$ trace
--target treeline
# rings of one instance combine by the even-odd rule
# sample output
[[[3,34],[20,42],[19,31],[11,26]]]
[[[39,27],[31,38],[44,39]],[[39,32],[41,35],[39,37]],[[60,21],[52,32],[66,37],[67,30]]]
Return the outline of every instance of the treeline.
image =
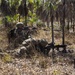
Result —
[[[35,0],[12,0],[14,1],[10,0],[1,0],[0,7],[0,11],[1,9],[3,16],[4,14],[4,19],[2,19],[6,22],[11,23],[15,23],[19,21],[23,21],[25,24],[26,26],[27,24],[27,23],[31,25],[33,25],[35,23],[39,25],[41,24],[41,25],[46,23],[46,24],[49,28],[50,23],[50,21],[52,25],[52,22],[57,21],[61,26],[63,23],[63,15],[65,20],[66,25],[65,28],[66,26],[69,32],[70,27],[72,27],[74,32],[74,26],[75,22],[74,23],[75,17],[75,6],[74,8],[75,4],[74,1],[62,0],[63,1],[55,0],[40,0],[42,1],[38,0],[37,1]],[[64,15],[62,14],[65,13]]]

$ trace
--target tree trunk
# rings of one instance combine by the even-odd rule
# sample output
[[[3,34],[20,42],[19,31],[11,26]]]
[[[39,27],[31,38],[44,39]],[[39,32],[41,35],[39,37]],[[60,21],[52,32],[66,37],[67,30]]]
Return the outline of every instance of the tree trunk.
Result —
[[[51,23],[51,24],[52,30],[51,28],[52,32],[52,42],[54,45],[54,31],[53,20],[54,19],[53,12],[53,8],[51,4],[50,5],[50,9],[51,7],[50,11],[50,15],[51,19],[50,17]]]
[[[68,34],[69,32],[70,27],[69,24],[69,19],[67,19],[67,24]]]
[[[21,16],[19,14],[19,21],[20,23],[20,18]]]
[[[74,33],[74,28],[75,24],[74,26],[74,20],[73,23],[73,31]]]
[[[63,2],[63,17],[62,30],[62,45],[65,45],[65,29],[64,31],[65,25],[65,0]],[[66,47],[65,49],[64,47],[62,52],[65,53],[66,53]]]

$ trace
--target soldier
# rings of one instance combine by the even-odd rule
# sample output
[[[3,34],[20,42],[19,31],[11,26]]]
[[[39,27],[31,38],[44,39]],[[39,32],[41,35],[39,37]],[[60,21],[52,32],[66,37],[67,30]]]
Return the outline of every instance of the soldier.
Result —
[[[18,36],[21,36],[23,33],[22,32],[24,28],[24,24],[22,22],[18,22],[16,25],[16,32]]]

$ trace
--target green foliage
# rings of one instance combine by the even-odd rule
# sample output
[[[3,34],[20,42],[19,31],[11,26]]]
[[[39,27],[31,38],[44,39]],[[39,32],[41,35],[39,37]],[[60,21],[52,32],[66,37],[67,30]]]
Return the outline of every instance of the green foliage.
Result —
[[[12,22],[12,18],[9,16],[4,17],[7,19],[7,22]]]
[[[55,11],[57,8],[57,6],[59,2],[59,0],[48,0],[44,2],[42,1],[44,0],[25,0],[27,1],[19,0],[6,0],[8,1],[4,0],[1,0],[1,9],[3,13],[6,17],[8,22],[16,22],[18,20],[19,16],[20,13],[20,16],[25,17],[25,22],[28,21],[30,21],[31,24],[35,23],[38,19],[38,18],[44,21],[47,21],[49,19],[50,15],[50,7],[51,9],[50,5],[50,3]]]
[[[39,7],[38,6],[36,13],[38,17],[39,15],[39,19],[41,19],[41,20],[46,22],[49,21],[50,21],[51,14],[52,15],[54,15],[59,3],[60,3],[59,0],[47,0],[47,2],[46,0],[44,4],[40,4]]]
[[[31,3],[34,3],[34,0],[28,0],[30,4]]]
[[[2,24],[2,20],[0,20],[0,26]]]
[[[60,75],[60,71],[56,70],[54,70],[52,74],[53,75]]]
[[[17,14],[13,16],[7,16],[3,18],[3,23],[8,22],[6,23],[11,23],[12,24],[17,22],[18,20],[19,14]]]
[[[2,58],[2,61],[6,63],[9,62],[13,61],[12,60],[11,56],[9,54],[5,54]]]
[[[14,21],[17,22],[18,20],[19,14],[17,14],[13,16],[13,23]]]

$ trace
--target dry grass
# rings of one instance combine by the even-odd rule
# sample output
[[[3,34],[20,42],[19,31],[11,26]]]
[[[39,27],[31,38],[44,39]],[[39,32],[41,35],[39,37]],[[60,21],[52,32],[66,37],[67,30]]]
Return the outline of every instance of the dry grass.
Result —
[[[6,30],[2,25],[0,28],[0,48],[3,50],[5,50],[7,47],[8,46],[8,42]]]
[[[70,60],[69,62],[70,59],[66,57],[58,56],[54,59],[56,62],[57,63],[53,64],[53,60],[52,57],[45,57],[43,54],[36,51],[35,52],[34,56],[30,56],[32,57],[30,59],[24,58],[19,59],[21,58],[14,58],[12,62],[10,63],[4,63],[0,58],[0,65],[1,63],[0,70],[0,75],[75,75],[75,70],[74,72],[73,64],[69,64]],[[0,48],[2,49],[6,49],[7,45],[8,47],[8,42],[6,34],[6,29],[4,28],[0,28]],[[37,39],[41,39],[43,38],[47,40],[49,42],[51,42],[51,31],[47,31],[39,30],[37,35],[32,37],[35,37]],[[75,35],[73,34],[67,34],[66,32],[66,44],[68,44],[68,47],[72,49],[75,49]],[[55,32],[55,44],[60,44],[62,43],[61,34],[60,32]]]
[[[66,44],[69,45],[69,48],[74,49],[75,49],[75,33],[68,33],[70,34],[66,34]]]
[[[39,30],[37,36],[33,36],[37,39],[45,39],[49,41],[51,40],[51,33],[52,32],[48,31]]]
[[[67,33],[66,31],[65,36],[65,44],[68,45],[69,48],[74,49],[75,49],[75,33]],[[51,42],[52,39],[51,34],[52,36],[51,31],[47,31],[39,30],[37,35],[33,37],[37,38],[35,39],[40,39],[44,38],[45,39],[49,42]],[[61,32],[56,32],[58,31],[54,32],[55,36],[54,34],[54,40],[56,45],[61,44],[62,44],[62,37]]]
[[[5,32],[7,31],[2,25],[0,28],[0,48],[2,49],[6,49],[8,45],[7,33]],[[46,41],[51,42],[52,39],[51,34],[52,36],[51,31],[38,30],[38,34],[36,36],[32,36],[35,37],[37,39],[43,39],[41,38],[48,40]],[[75,33],[68,33],[70,34],[66,33],[65,36],[65,43],[70,47],[75,49]],[[61,32],[56,32],[58,31],[54,32],[55,33],[54,37],[55,43],[56,45],[61,44],[62,44],[62,37]]]

